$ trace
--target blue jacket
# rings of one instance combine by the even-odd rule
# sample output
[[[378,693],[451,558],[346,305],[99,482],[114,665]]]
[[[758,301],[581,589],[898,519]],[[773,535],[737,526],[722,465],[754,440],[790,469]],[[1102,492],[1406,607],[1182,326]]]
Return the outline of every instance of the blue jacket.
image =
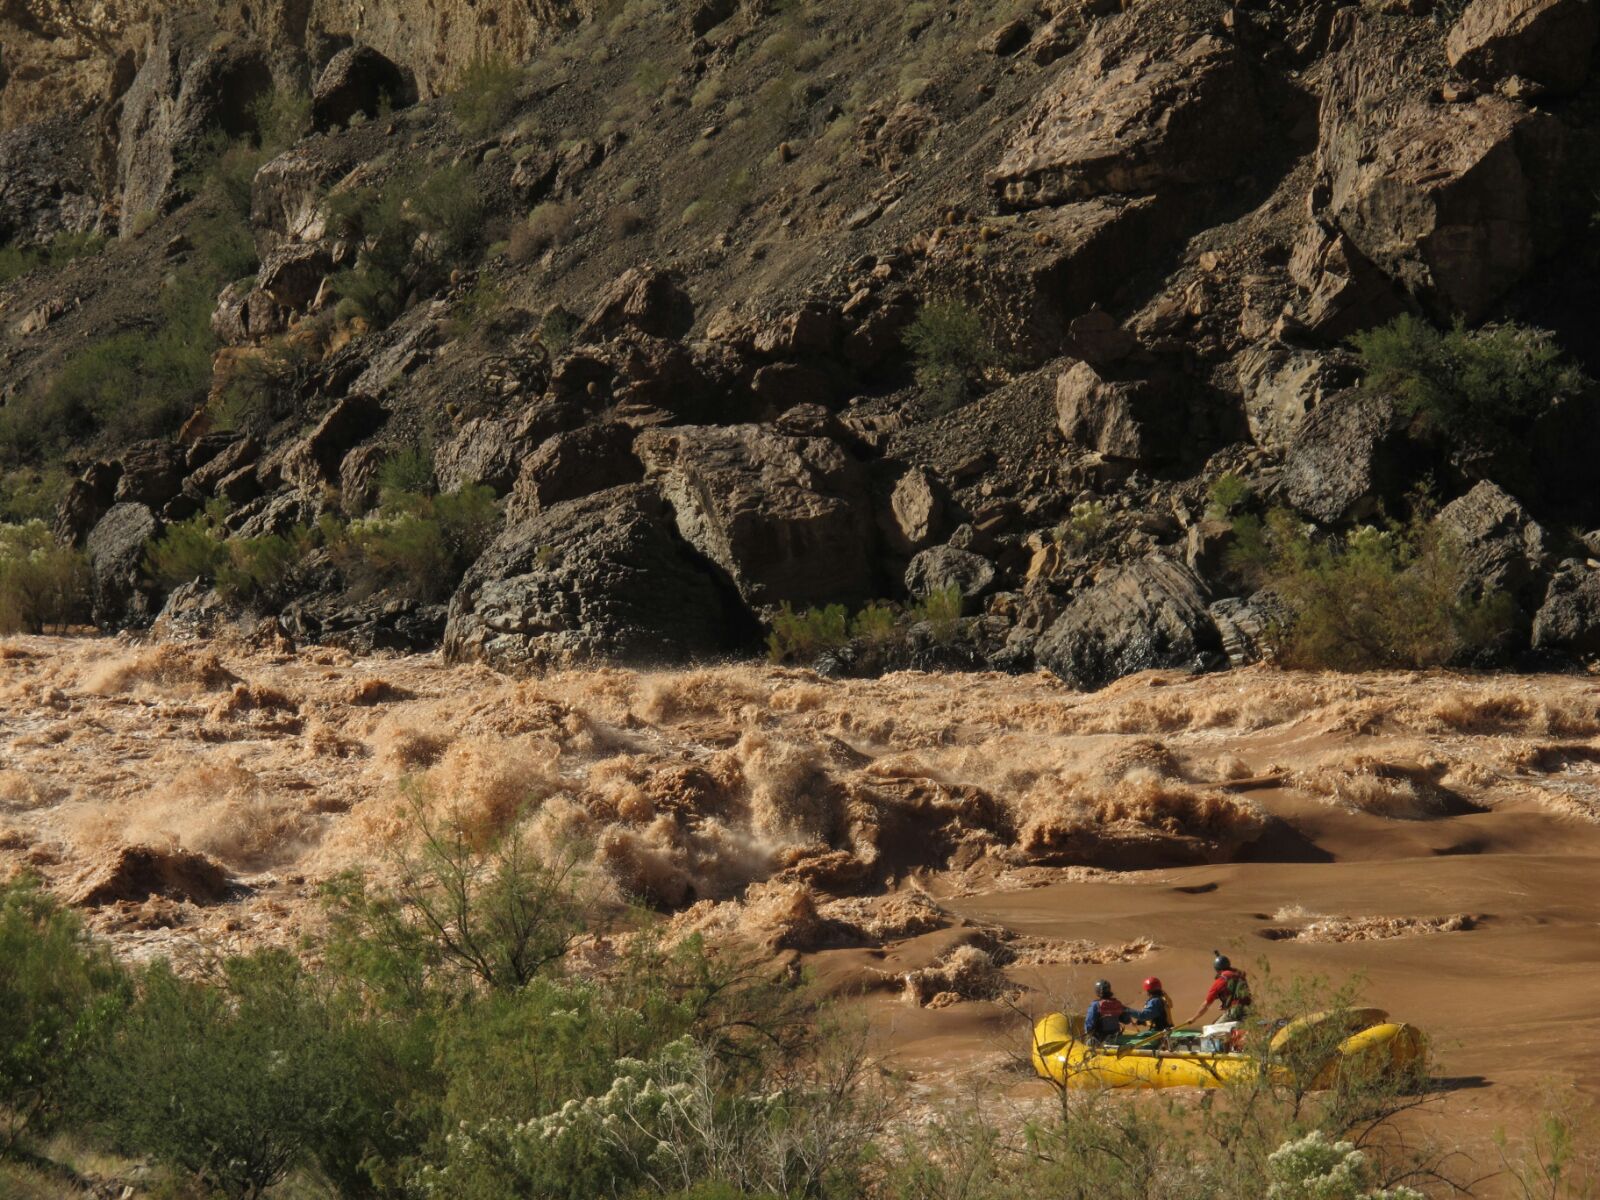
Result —
[[[1134,1021],[1148,1025],[1153,1030],[1165,1030],[1173,1027],[1172,1015],[1164,994],[1150,995],[1142,1009],[1133,1011],[1131,1015]]]
[[[1120,1001],[1111,1000],[1111,1011],[1102,1013],[1102,1000],[1097,999],[1089,1004],[1085,1020],[1085,1038],[1099,1040],[1109,1038],[1119,1033],[1122,1025],[1130,1019],[1128,1012]]]

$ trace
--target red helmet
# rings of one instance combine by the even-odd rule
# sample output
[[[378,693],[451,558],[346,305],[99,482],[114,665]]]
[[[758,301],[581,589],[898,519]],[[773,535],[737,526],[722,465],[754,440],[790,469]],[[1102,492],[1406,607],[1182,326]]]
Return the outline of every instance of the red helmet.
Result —
[[[1163,990],[1161,980],[1157,977],[1153,976],[1145,979],[1143,983],[1143,987],[1146,993],[1157,993]]]

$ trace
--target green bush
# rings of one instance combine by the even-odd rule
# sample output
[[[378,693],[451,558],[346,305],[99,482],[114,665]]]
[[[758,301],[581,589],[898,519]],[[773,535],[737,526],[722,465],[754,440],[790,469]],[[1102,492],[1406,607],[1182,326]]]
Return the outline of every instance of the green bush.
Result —
[[[491,488],[473,485],[452,493],[437,495],[392,490],[385,492],[377,512],[344,525],[325,517],[320,532],[334,559],[351,584],[362,592],[385,588],[420,599],[438,599],[448,595],[469,566],[484,552],[500,527],[501,511]]]
[[[523,72],[504,57],[480,55],[471,60],[461,72],[455,92],[451,94],[449,101],[452,114],[462,131],[472,137],[484,137],[500,129],[509,119],[517,108],[518,89],[523,79]]]
[[[880,646],[892,640],[898,629],[899,621],[895,610],[889,605],[879,602],[872,602],[855,614],[850,623],[850,634],[852,638],[859,639]]]
[[[1066,522],[1054,530],[1056,541],[1079,551],[1087,550],[1097,545],[1109,527],[1110,519],[1103,501],[1084,501],[1073,504]]]
[[[180,978],[163,963],[148,969],[139,980],[138,995],[106,1052],[98,1057],[88,1074],[102,1121],[120,1148],[154,1158],[226,1197],[252,1200],[314,1157],[371,1106],[372,1073],[355,1050],[362,1044],[346,1033],[336,997],[285,953],[268,951],[226,963],[220,987]]]
[[[904,334],[904,340],[914,359],[919,384],[933,393],[940,410],[948,410],[965,401],[984,371],[997,363],[998,356],[980,314],[959,300],[947,299],[927,302]]]
[[[228,506],[215,501],[201,513],[181,522],[172,523],[146,548],[145,569],[151,580],[168,590],[196,581],[214,585],[223,599],[241,603],[263,601],[274,604],[287,600],[297,571],[319,543],[317,532],[298,525],[286,533],[246,538],[230,538],[223,522]]]
[[[379,467],[377,477],[380,493],[430,495],[435,492],[435,474],[432,454],[422,446],[412,446],[400,450],[386,458]]]
[[[844,645],[849,641],[848,624],[849,614],[843,605],[833,605],[796,612],[786,601],[773,616],[767,644],[772,661],[808,660],[824,650]]]
[[[171,523],[146,547],[145,572],[151,580],[168,590],[196,581],[214,582],[220,569],[227,561],[226,532],[221,524],[228,510],[225,504],[214,502],[203,511],[183,521]]]
[[[1440,665],[1491,645],[1509,629],[1512,608],[1505,596],[1465,597],[1459,552],[1422,508],[1407,522],[1360,528],[1343,535],[1317,536],[1288,511],[1274,510],[1265,521],[1249,515],[1235,520],[1236,541],[1229,563],[1278,598],[1290,615],[1271,635],[1277,657],[1284,665],[1351,671],[1393,667],[1416,668]]]
[[[66,471],[57,465],[35,468],[20,468],[0,473],[0,522],[23,524],[36,520],[51,522],[70,485],[70,479]]]
[[[1250,502],[1254,495],[1254,490],[1251,484],[1237,473],[1229,471],[1218,477],[1208,489],[1207,515],[1220,519],[1232,518]]]
[[[42,521],[34,520],[20,525],[0,524],[0,633],[28,632],[41,634],[49,626],[60,628],[87,618],[90,576],[87,561],[80,551],[57,544],[49,528]]]
[[[124,976],[101,944],[93,942],[75,915],[61,908],[28,880],[0,886],[0,1026],[0,1157],[10,1156],[24,1137],[45,1133],[70,1103],[78,1070],[97,1049],[124,1000]]]
[[[7,283],[36,268],[57,269],[79,258],[96,255],[105,247],[107,239],[102,235],[90,232],[63,232],[54,236],[47,244],[22,246],[8,245],[0,248],[0,284]]]
[[[1519,429],[1557,400],[1581,392],[1589,384],[1580,370],[1566,358],[1551,333],[1512,322],[1469,331],[1461,323],[1443,332],[1409,313],[1380,328],[1355,336],[1352,341],[1367,371],[1364,387],[1394,395],[1403,409],[1445,433],[1481,442],[1492,440],[1497,433]]]

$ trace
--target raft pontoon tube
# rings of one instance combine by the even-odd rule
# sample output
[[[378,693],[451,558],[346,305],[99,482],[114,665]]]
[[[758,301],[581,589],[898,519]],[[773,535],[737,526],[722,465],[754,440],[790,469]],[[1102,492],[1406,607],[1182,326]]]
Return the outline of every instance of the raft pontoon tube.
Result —
[[[1161,1048],[1149,1044],[1088,1046],[1081,1036],[1081,1020],[1057,1012],[1043,1017],[1034,1027],[1032,1059],[1037,1074],[1066,1087],[1120,1088],[1215,1087],[1254,1079],[1265,1069],[1278,1082],[1292,1082],[1297,1072],[1311,1074],[1311,1088],[1329,1087],[1346,1071],[1387,1075],[1418,1071],[1425,1065],[1428,1043],[1421,1032],[1408,1024],[1388,1021],[1388,1013],[1373,1008],[1311,1014],[1291,1022],[1275,1032],[1264,1059],[1256,1054]]]

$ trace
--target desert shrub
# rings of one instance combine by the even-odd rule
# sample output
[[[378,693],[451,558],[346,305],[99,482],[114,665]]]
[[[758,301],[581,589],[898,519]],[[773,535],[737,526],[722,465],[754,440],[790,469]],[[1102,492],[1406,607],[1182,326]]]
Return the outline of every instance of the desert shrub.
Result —
[[[1444,332],[1409,313],[1384,326],[1355,336],[1352,340],[1367,372],[1363,387],[1393,394],[1404,409],[1440,431],[1480,442],[1527,422],[1560,398],[1574,396],[1588,385],[1581,371],[1567,359],[1551,333],[1512,322],[1470,330],[1460,323]]]
[[[459,164],[425,174],[400,174],[381,188],[363,187],[333,192],[324,203],[330,230],[361,243],[356,265],[334,277],[342,317],[357,315],[376,325],[385,325],[403,312],[412,295],[432,289],[453,269],[474,263],[487,244],[482,198],[470,166]]]
[[[922,599],[911,609],[910,617],[913,622],[927,624],[937,640],[945,641],[954,636],[963,613],[965,600],[960,587],[953,586],[947,588],[935,590]]]
[[[1104,501],[1084,501],[1073,504],[1066,521],[1055,530],[1055,540],[1075,550],[1082,551],[1095,546],[1104,535],[1109,525],[1109,518]]]
[[[539,332],[539,339],[552,356],[559,355],[569,346],[581,326],[581,320],[574,314],[559,305],[553,305],[543,316]]]
[[[235,359],[225,380],[208,403],[213,425],[216,429],[261,434],[291,412],[297,395],[301,372],[313,354],[314,343],[303,339],[282,339],[262,346],[259,352]]]
[[[770,657],[775,662],[810,659],[823,650],[844,645],[849,639],[848,627],[849,613],[842,604],[796,611],[786,601],[771,619],[772,626],[767,642]]]
[[[432,454],[423,446],[411,446],[402,449],[387,457],[379,466],[377,479],[381,493],[429,495],[435,491],[435,474]]]
[[[70,484],[68,473],[58,465],[38,468],[20,468],[0,473],[0,522],[23,524],[37,520],[48,522],[54,518],[56,511]]]
[[[56,234],[49,242],[40,245],[8,245],[0,248],[0,284],[7,283],[30,271],[40,268],[57,269],[79,258],[96,255],[106,246],[106,238],[98,233],[88,232],[64,232]]]
[[[172,523],[146,547],[145,570],[150,579],[168,590],[196,581],[214,585],[223,599],[242,603],[256,601],[275,603],[286,600],[297,571],[320,543],[317,531],[298,525],[284,533],[244,538],[230,537],[223,523],[228,507],[221,502],[212,502],[204,511],[182,522]]]
[[[918,384],[932,392],[940,409],[952,408],[965,401],[984,370],[996,364],[997,355],[981,316],[968,305],[952,298],[927,302],[906,331],[903,339],[915,362]]]
[[[891,640],[897,631],[899,623],[898,617],[892,606],[879,602],[872,602],[856,613],[850,621],[850,634],[852,638],[860,639],[872,644],[881,645]]]
[[[1510,604],[1498,594],[1471,600],[1462,594],[1463,574],[1458,550],[1421,508],[1409,521],[1319,537],[1286,511],[1274,510],[1265,521],[1249,515],[1235,521],[1237,541],[1229,562],[1257,584],[1272,590],[1290,616],[1271,634],[1279,660],[1288,665],[1343,670],[1440,665],[1493,643],[1510,627]]]
[[[138,981],[138,995],[107,1049],[88,1072],[102,1122],[119,1147],[144,1154],[185,1173],[204,1187],[231,1198],[258,1197],[296,1167],[311,1162],[316,1149],[367,1105],[363,1092],[372,1084],[367,1064],[353,1052],[358,1043],[343,1035],[334,996],[284,952],[265,952],[226,963],[220,987],[179,978],[163,963],[150,968]]]
[[[152,580],[168,590],[193,581],[214,581],[220,568],[227,561],[226,534],[222,522],[227,512],[227,505],[215,501],[203,511],[183,521],[170,524],[146,547],[145,572]]]
[[[456,88],[449,100],[452,115],[463,132],[473,137],[483,137],[501,128],[514,113],[517,103],[517,91],[523,77],[521,71],[504,57],[479,55],[473,58],[461,71]]]
[[[89,572],[85,555],[73,548],[57,544],[49,528],[42,521],[34,520],[20,525],[0,524],[0,633],[28,632],[41,633],[50,625],[59,628],[87,617]]]
[[[44,1132],[69,1102],[77,1071],[105,1035],[124,999],[124,976],[102,946],[92,941],[75,914],[65,910],[25,879],[0,887],[0,1017],[0,1157],[11,1154],[23,1137]]]
[[[426,600],[448,595],[467,568],[483,553],[499,528],[502,513],[491,489],[473,484],[450,494],[430,495],[407,491],[386,491],[376,512],[345,525],[325,518],[319,530],[336,563],[358,590],[385,588]]]
[[[548,201],[536,206],[525,220],[513,229],[508,252],[515,262],[528,263],[548,249],[565,241],[571,232],[575,221],[575,213],[571,205],[562,201]]]
[[[451,336],[459,338],[477,337],[492,344],[500,328],[500,322],[507,313],[508,303],[505,290],[487,275],[480,274],[471,287],[454,305],[448,325]]]
[[[1209,487],[1207,497],[1207,514],[1224,520],[1233,517],[1249,503],[1255,492],[1250,483],[1237,473],[1229,471],[1218,477]]]
[[[34,458],[90,436],[103,429],[123,442],[169,434],[205,399],[211,376],[211,358],[216,343],[209,324],[215,293],[214,281],[200,272],[187,272],[168,282],[160,295],[159,314],[150,330],[120,332],[72,351],[52,378],[0,409],[0,451],[16,458]]]

